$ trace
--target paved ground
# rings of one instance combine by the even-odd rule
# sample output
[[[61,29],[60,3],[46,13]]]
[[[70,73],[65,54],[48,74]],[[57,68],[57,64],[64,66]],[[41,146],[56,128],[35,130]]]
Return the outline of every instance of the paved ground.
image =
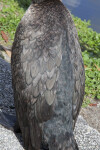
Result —
[[[97,106],[89,106],[86,108],[82,108],[80,113],[90,126],[96,129],[100,132],[100,99],[99,101],[93,100],[92,101],[93,104],[97,104]]]

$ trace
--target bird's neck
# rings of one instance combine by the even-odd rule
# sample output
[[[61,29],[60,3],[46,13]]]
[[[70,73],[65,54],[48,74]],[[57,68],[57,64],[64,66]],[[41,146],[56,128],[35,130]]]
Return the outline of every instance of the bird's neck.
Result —
[[[45,1],[52,1],[50,0],[32,0],[33,3],[38,4]],[[61,1],[63,0],[60,0]],[[58,1],[59,1],[59,0],[58,0]]]
[[[32,0],[32,2],[37,4],[42,2],[46,0]]]

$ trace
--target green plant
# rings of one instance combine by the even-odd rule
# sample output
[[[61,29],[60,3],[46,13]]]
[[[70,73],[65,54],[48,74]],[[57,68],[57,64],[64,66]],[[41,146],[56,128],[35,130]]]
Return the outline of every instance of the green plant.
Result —
[[[82,53],[83,58],[85,67],[85,74],[86,78],[85,85],[85,94],[88,96],[90,96],[97,99],[100,99],[100,34],[98,33],[97,33],[90,28],[89,29],[90,23],[90,21],[86,22],[85,19],[83,22],[80,18],[74,17],[73,18],[73,19],[77,28],[79,39],[80,45],[83,52]]]
[[[18,2],[20,6],[26,8],[30,5],[31,1],[32,0],[14,0]]]
[[[83,55],[83,57],[85,68],[85,74],[86,78],[85,83],[85,94],[97,99],[100,99],[100,58],[92,57],[90,57],[90,55],[88,51],[84,51],[82,55]]]
[[[99,57],[100,55],[100,34],[92,30],[94,29],[88,27],[91,25],[90,22],[90,21],[85,22],[87,21],[86,20],[82,21],[81,19],[77,17],[73,17],[73,19],[77,28],[79,39],[79,40],[81,47],[82,51],[83,51],[87,50],[91,56],[94,56]]]
[[[20,8],[18,4],[18,3],[13,0],[7,0],[9,1],[3,0],[0,2],[1,3],[3,4],[3,7],[1,11],[0,12],[0,31],[2,30],[6,32],[6,34],[7,32],[9,36],[12,41],[13,41],[15,32],[16,30],[16,28],[18,24],[24,13],[24,12],[23,8]]]
[[[84,108],[90,104],[91,103],[90,99],[85,96],[84,99],[82,106]]]

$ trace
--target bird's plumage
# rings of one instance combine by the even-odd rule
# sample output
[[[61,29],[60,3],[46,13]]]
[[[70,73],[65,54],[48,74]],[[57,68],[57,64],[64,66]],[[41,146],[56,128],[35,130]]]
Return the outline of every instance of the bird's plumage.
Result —
[[[15,104],[18,121],[21,129],[24,140],[25,145],[27,150],[39,150],[41,144],[46,142],[47,145],[49,145],[49,150],[78,150],[77,145],[75,149],[76,143],[73,136],[73,124],[75,124],[76,119],[78,115],[83,98],[84,92],[84,69],[82,60],[81,51],[78,41],[77,33],[70,14],[68,11],[59,0],[48,0],[38,4],[31,4],[18,26],[15,37],[12,49],[12,72]]]

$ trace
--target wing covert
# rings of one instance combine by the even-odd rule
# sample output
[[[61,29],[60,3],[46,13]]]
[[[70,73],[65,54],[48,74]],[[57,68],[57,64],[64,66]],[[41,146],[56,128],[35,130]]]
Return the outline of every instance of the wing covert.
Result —
[[[29,119],[34,117],[35,116],[40,122],[48,120],[51,117],[53,109],[54,103],[56,97],[57,79],[58,81],[59,71],[59,67],[61,63],[62,57],[61,49],[56,47],[54,47],[48,50],[44,50],[41,55],[37,60],[36,57],[35,57],[39,51],[35,51],[33,55],[33,58],[30,62],[28,61],[26,56],[24,55],[27,55],[27,51],[26,53],[24,52],[22,56],[22,58],[26,58],[26,60],[22,61],[24,74],[25,74],[25,78],[27,86],[26,91],[25,89],[25,94],[29,93],[30,95],[29,97],[30,101],[30,105],[32,109],[34,109],[34,113],[33,114],[33,110],[30,110],[29,111],[30,106],[28,109],[28,113],[30,113],[30,117]],[[26,64],[27,66],[27,67],[25,66]],[[30,57],[32,56],[27,56]],[[23,49],[24,51],[24,48]]]

